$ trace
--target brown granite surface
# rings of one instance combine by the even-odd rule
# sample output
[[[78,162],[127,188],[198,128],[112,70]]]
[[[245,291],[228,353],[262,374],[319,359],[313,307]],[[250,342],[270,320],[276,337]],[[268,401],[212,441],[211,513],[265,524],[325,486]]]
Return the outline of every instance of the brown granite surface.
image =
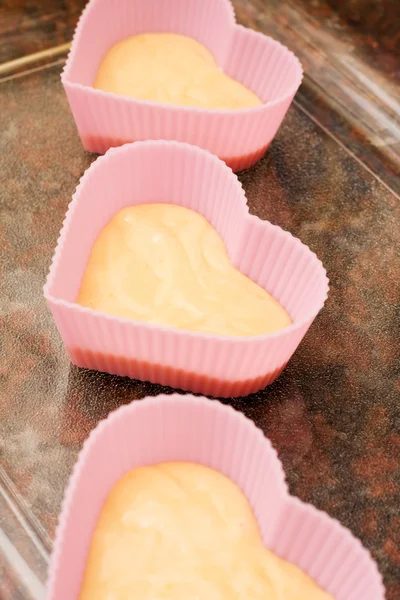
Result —
[[[371,65],[382,71],[391,79],[399,81],[400,77],[399,61],[400,57],[400,3],[396,0],[293,0],[292,5],[306,12],[319,22],[321,29],[336,33],[340,37],[351,39],[358,55]]]
[[[400,599],[400,363],[399,350],[400,198],[398,91],[400,72],[394,28],[385,20],[376,21],[374,35],[355,22],[356,34],[328,5],[361,7],[361,0],[294,0],[284,3],[277,0],[233,0],[239,21],[276,37],[296,51],[306,68],[305,82],[265,160],[241,176],[253,212],[295,233],[322,258],[332,282],[328,303],[281,377],[266,391],[231,403],[254,420],[274,442],[283,462],[292,492],[334,515],[359,536],[377,560],[388,588],[387,600]],[[81,174],[94,158],[82,150],[59,80],[60,64],[17,77],[11,73],[0,85],[2,184],[0,201],[0,599],[43,598],[43,583],[64,487],[81,444],[96,423],[118,405],[162,391],[161,387],[72,368],[42,297],[42,287],[67,204]],[[0,1],[0,63],[69,41],[84,0]],[[390,5],[389,0],[379,0],[376,6]]]
[[[400,185],[400,55],[383,51],[371,43],[365,36],[354,35],[351,29],[334,13],[325,0],[300,0],[282,3],[278,0],[251,0],[233,0],[239,22],[279,39],[296,53],[303,65],[305,73],[304,81],[297,96],[303,107],[314,119],[329,131],[359,159],[399,194]]]
[[[400,3],[396,0],[328,0],[329,3],[341,18],[345,20],[355,28],[369,37],[384,48],[390,51],[400,54],[400,30],[399,26],[400,18]]]
[[[87,1],[83,0],[0,0],[0,64],[23,56],[59,45],[71,40],[78,18]]]
[[[265,159],[241,176],[252,212],[293,232],[312,248],[324,262],[332,284],[328,302],[281,377],[269,389],[231,403],[255,421],[272,440],[283,462],[291,491],[337,518],[363,540],[380,566],[391,600],[399,600],[400,478],[400,380],[398,351],[400,247],[399,238],[400,200],[330,135],[324,132],[295,102]],[[0,114],[7,116],[0,141],[0,151],[3,161],[3,186],[0,199],[0,278],[2,282],[0,321],[1,352],[0,437],[1,485],[24,526],[27,548],[17,540],[18,533],[8,531],[29,569],[42,581],[63,493],[71,468],[84,439],[99,420],[119,405],[163,390],[158,386],[79,369],[70,364],[42,295],[42,287],[68,202],[80,176],[94,158],[82,150],[59,80],[59,65],[3,82],[0,86]],[[22,577],[8,565],[0,567],[8,575],[0,595],[1,599],[24,597]]]

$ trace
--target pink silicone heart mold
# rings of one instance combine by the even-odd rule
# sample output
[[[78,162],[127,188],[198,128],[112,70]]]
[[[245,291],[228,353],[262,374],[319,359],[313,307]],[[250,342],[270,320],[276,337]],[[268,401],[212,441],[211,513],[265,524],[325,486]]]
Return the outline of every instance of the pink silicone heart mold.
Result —
[[[249,167],[262,157],[275,135],[302,80],[302,69],[298,60],[290,51],[275,40],[236,24],[232,4],[227,0],[90,0],[77,26],[70,53],[62,76],[62,80],[83,145],[89,151],[103,153],[109,148],[133,141],[152,139],[163,139],[187,142],[207,149],[221,158],[236,171]],[[172,32],[187,35],[194,38],[209,48],[222,69],[256,93],[265,103],[259,107],[234,111],[220,111],[180,107],[137,100],[94,89],[92,85],[103,56],[112,45],[129,36],[144,32]]]
[[[109,151],[93,163],[83,176],[67,212],[44,291],[59,331],[73,363],[80,366],[216,396],[233,396],[246,395],[264,387],[273,381],[283,369],[324,303],[328,293],[328,280],[322,264],[306,246],[287,232],[248,213],[245,194],[237,178],[226,164],[205,150],[179,142],[149,141],[130,144]],[[290,326],[276,333],[246,338],[212,335],[158,326],[109,315],[83,307],[75,303],[91,248],[99,233],[117,211],[127,206],[153,202],[166,202],[185,206],[202,214],[216,229],[223,238],[233,265],[271,293],[283,306],[293,319]]]
[[[109,151],[91,165],[82,178],[67,212],[44,291],[58,328],[73,363],[79,366],[117,374],[214,396],[233,396],[246,395],[268,385],[280,374],[324,303],[328,293],[328,281],[322,264],[308,248],[290,234],[269,223],[249,214],[243,189],[237,178],[223,162],[205,150],[179,142],[150,141],[130,144]],[[289,313],[293,323],[277,333],[245,338],[211,335],[159,326],[117,317],[83,307],[75,303],[91,248],[99,233],[116,212],[128,205],[163,202],[179,204],[199,212],[214,226],[224,240],[232,263],[237,268],[271,293]]]
[[[270,442],[254,424],[240,413],[218,402],[190,396],[171,395],[142,400],[120,408],[99,424],[86,441],[75,466],[64,499],[49,572],[47,600],[74,600],[78,597],[93,530],[104,502],[113,485],[129,470],[135,467],[169,461],[184,461],[197,462],[216,469],[232,479],[242,490],[250,502],[258,522],[265,545],[280,556],[299,566],[337,600],[383,600],[385,595],[380,574],[368,552],[350,532],[325,513],[289,495],[282,466]]]

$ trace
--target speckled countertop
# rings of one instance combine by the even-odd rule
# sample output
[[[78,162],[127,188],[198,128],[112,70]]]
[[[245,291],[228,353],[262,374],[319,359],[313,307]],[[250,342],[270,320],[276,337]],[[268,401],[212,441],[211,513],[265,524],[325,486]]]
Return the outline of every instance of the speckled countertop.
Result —
[[[251,212],[293,232],[314,250],[325,264],[332,284],[329,300],[281,377],[270,387],[256,395],[229,402],[255,421],[272,440],[284,465],[291,492],[336,517],[362,540],[378,562],[386,584],[388,600],[400,599],[400,374],[399,364],[400,232],[400,201],[396,193],[395,161],[386,167],[386,152],[362,144],[370,134],[355,138],[352,126],[342,127],[346,116],[320,96],[315,100],[317,75],[309,55],[311,78],[307,79],[266,157],[252,169],[240,174]],[[62,61],[7,76],[0,84],[2,187],[0,194],[0,572],[0,599],[43,598],[43,584],[63,492],[81,444],[98,421],[119,405],[166,390],[158,386],[79,369],[71,365],[42,296],[43,285],[66,208],[80,176],[95,158],[82,149],[59,79]],[[283,24],[271,23],[264,2],[235,2],[240,20],[283,38],[291,36]],[[68,18],[56,44],[69,40]],[[0,15],[11,3],[0,2]],[[25,52],[37,51],[27,41]],[[319,117],[329,114],[329,123]]]

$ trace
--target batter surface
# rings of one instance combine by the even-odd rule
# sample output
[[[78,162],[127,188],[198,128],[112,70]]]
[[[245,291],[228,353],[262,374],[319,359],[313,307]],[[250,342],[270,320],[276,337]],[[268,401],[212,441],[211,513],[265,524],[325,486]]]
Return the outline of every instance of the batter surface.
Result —
[[[138,99],[188,106],[216,109],[236,109],[253,107],[263,104],[258,97],[244,86],[224,73],[216,63],[213,56],[207,48],[190,37],[167,33],[152,33],[133,36],[119,42],[107,52],[100,66],[94,84],[95,88]]]
[[[163,204],[149,204],[129,207],[118,212],[100,233],[92,249],[86,268],[77,300],[79,304],[114,315],[152,323],[208,333],[237,336],[252,336],[276,331],[291,324],[290,316],[271,295],[231,265],[223,240],[203,216],[189,209],[177,205]]]
[[[258,527],[247,499],[233,482],[218,472],[197,464],[189,463],[166,463],[153,466],[137,468],[127,473],[111,491],[103,508],[93,536],[80,595],[81,600],[334,600],[307,575],[297,567],[279,558],[263,546]]]

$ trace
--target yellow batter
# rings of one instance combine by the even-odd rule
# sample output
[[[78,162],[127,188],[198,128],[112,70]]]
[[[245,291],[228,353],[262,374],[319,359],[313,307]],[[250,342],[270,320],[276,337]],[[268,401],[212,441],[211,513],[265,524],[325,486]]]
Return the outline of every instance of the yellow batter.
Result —
[[[118,43],[107,52],[100,66],[94,84],[95,88],[143,100],[214,109],[236,109],[253,107],[263,104],[258,97],[244,86],[224,73],[216,63],[213,56],[207,48],[190,37],[167,33],[154,33],[132,36]]]
[[[164,463],[158,465],[133,469],[124,476],[111,491],[102,510],[92,540],[79,600],[334,600],[307,575],[297,567],[279,558],[263,546],[256,521],[246,498],[235,484],[220,473],[200,465],[191,463]]]
[[[187,208],[168,204],[151,204],[128,207],[118,212],[100,233],[92,249],[86,268],[77,300],[79,304],[111,314],[157,324],[221,335],[250,336],[273,332],[288,326],[291,322],[289,315],[271,295],[232,266],[223,241],[216,231],[203,216]]]

